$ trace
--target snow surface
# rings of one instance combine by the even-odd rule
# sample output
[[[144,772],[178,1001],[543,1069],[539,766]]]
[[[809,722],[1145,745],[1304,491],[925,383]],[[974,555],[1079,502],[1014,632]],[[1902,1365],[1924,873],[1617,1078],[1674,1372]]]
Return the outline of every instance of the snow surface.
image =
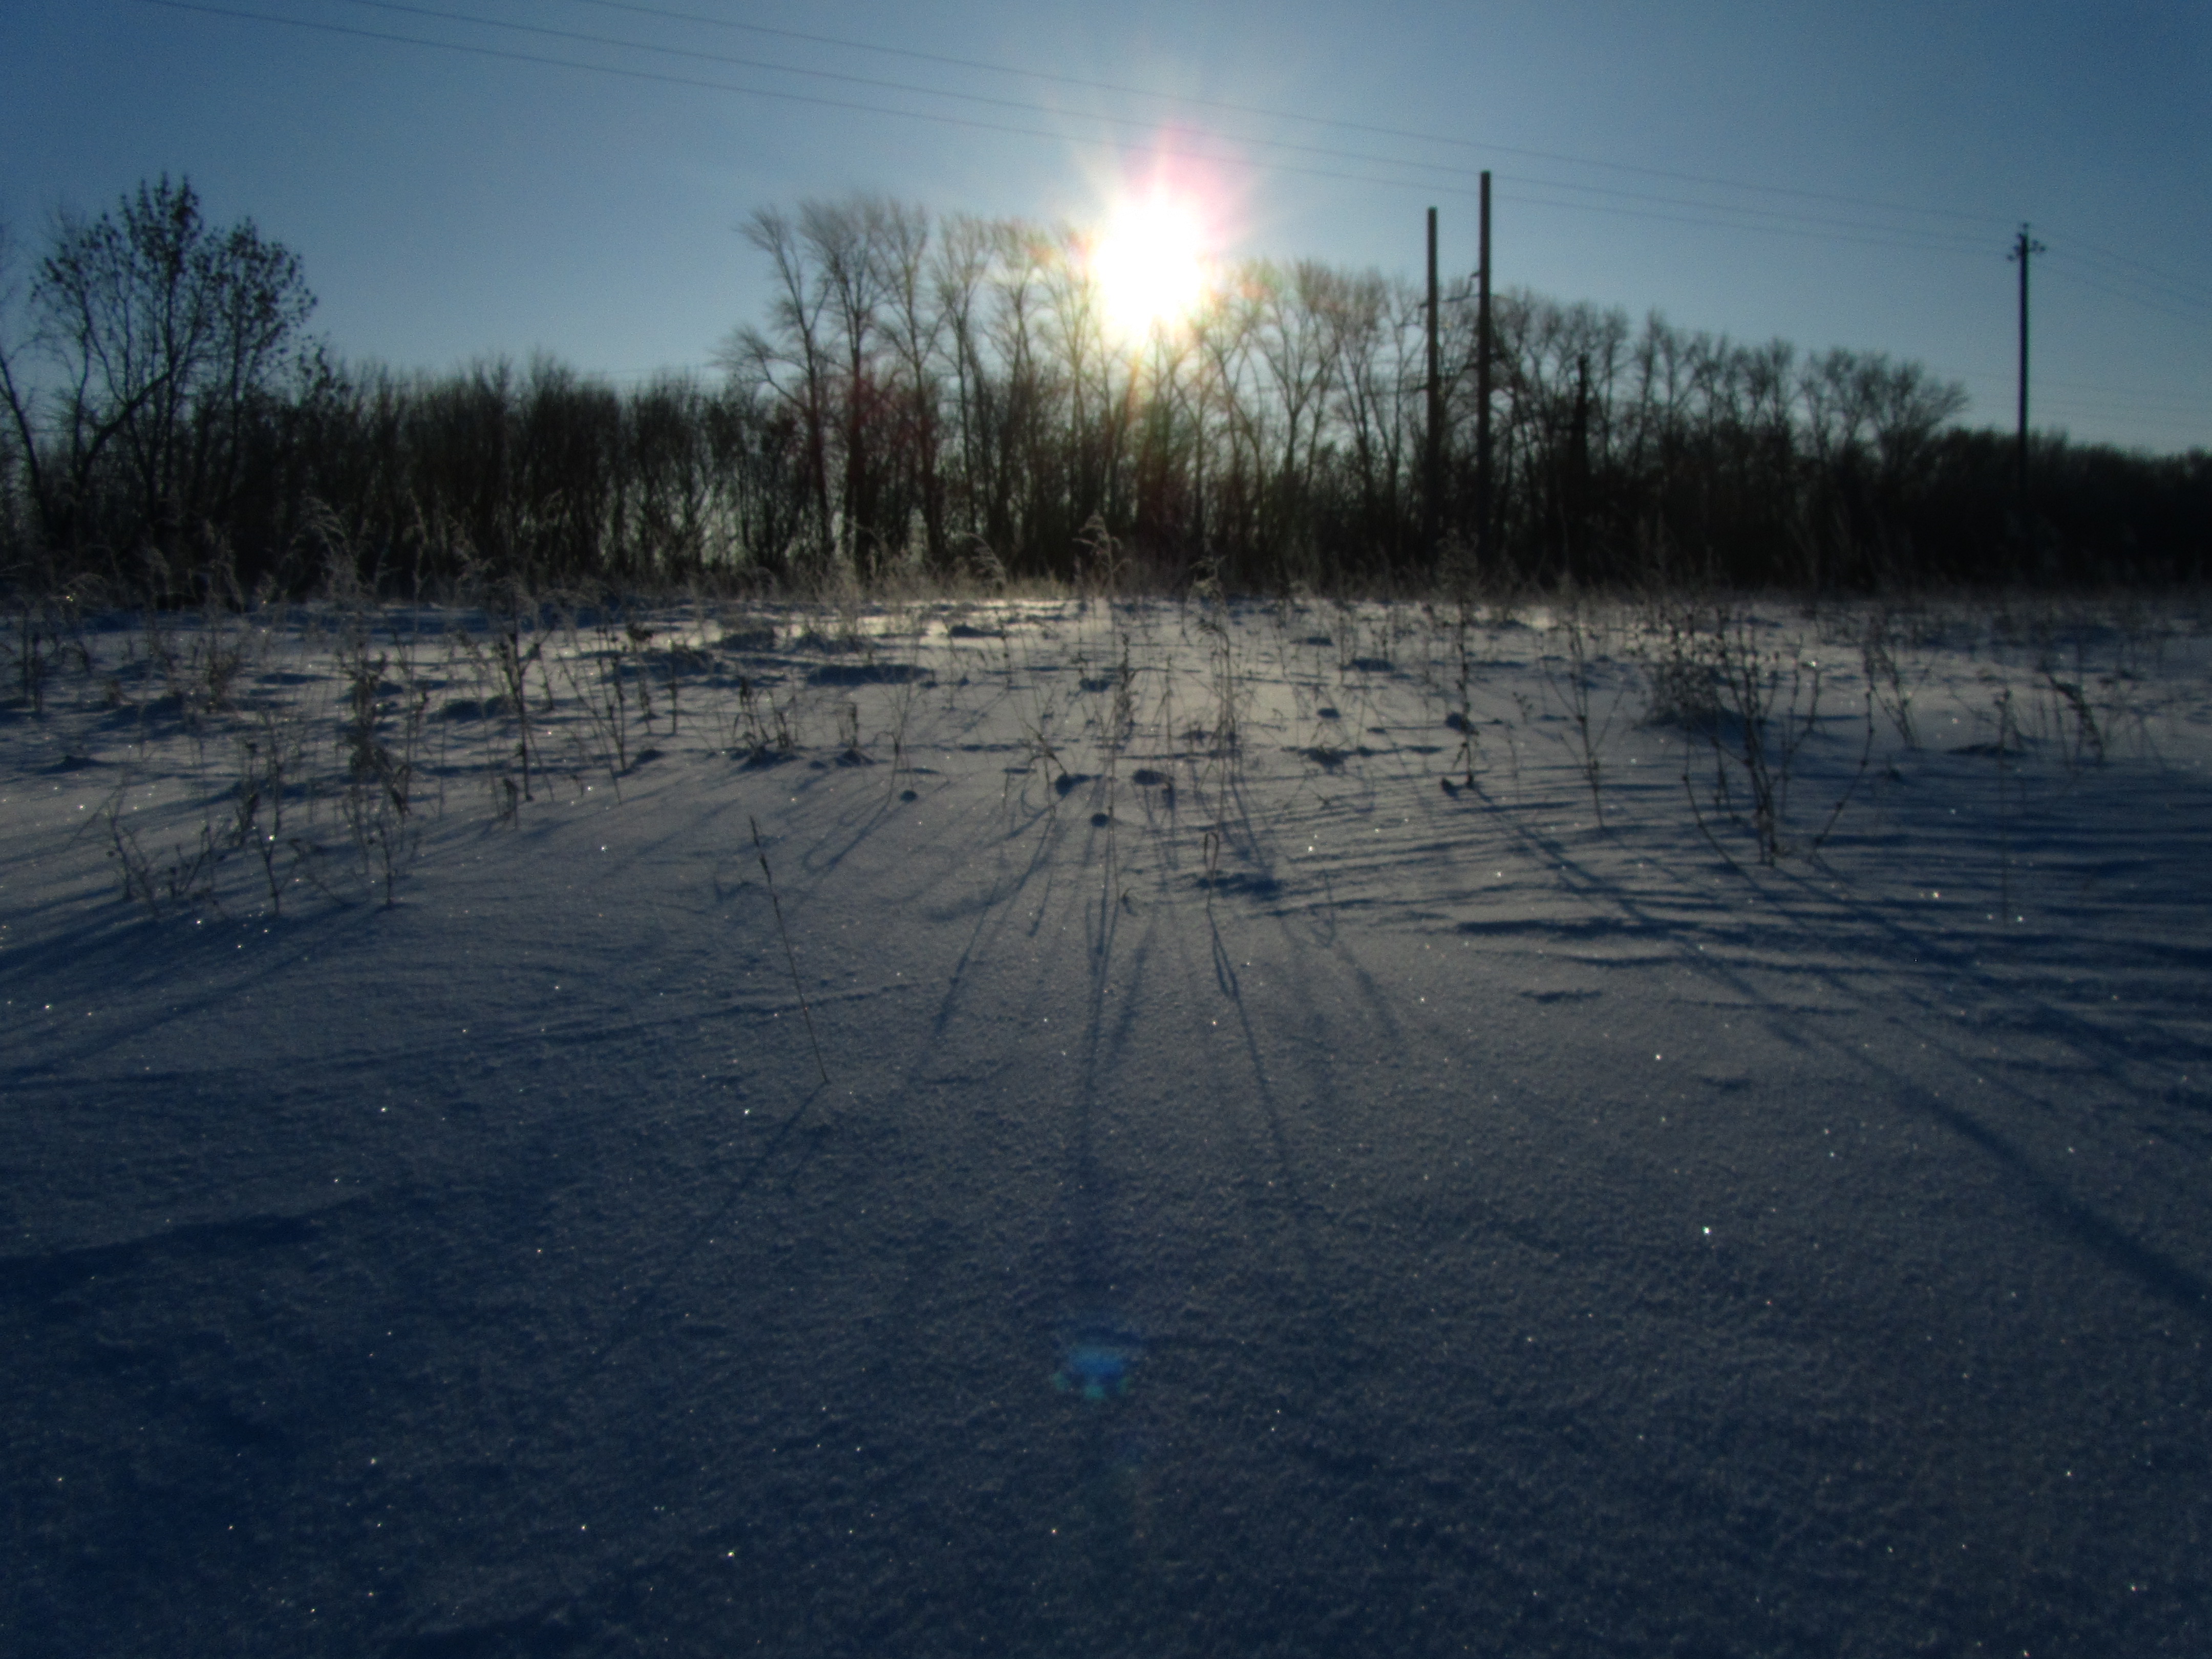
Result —
[[[1776,864],[1712,792],[1742,721],[1645,719],[1666,629],[1630,611],[1456,614],[1412,605],[999,603],[830,610],[684,608],[635,629],[589,613],[512,619],[532,700],[528,799],[491,616],[422,610],[98,619],[46,654],[21,632],[0,733],[0,1271],[7,1516],[0,1642],[10,1654],[2200,1654],[2212,1649],[2212,1000],[2211,640],[2184,608],[1751,609],[1734,637],[1777,687],[1823,688],[1796,753]],[[1600,767],[1595,802],[1574,713],[1580,685]]]

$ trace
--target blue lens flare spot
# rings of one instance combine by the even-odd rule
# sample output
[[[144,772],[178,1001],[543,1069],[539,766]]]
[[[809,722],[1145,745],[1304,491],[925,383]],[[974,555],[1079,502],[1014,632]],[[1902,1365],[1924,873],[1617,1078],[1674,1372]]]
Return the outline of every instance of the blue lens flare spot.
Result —
[[[1061,1362],[1051,1378],[1054,1387],[1062,1392],[1079,1395],[1088,1402],[1099,1403],[1126,1395],[1131,1370],[1141,1354],[1142,1341],[1135,1334],[1110,1324],[1091,1323],[1070,1330],[1064,1334]]]

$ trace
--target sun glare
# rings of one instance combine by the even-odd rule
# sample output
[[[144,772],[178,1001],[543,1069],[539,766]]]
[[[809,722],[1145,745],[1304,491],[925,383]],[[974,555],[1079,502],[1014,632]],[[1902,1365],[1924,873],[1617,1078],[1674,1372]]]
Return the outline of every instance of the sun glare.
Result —
[[[1162,192],[1125,200],[1112,214],[1092,250],[1091,265],[1109,331],[1126,342],[1136,342],[1185,320],[1196,310],[1206,291],[1208,260],[1205,228],[1199,212],[1191,203]]]

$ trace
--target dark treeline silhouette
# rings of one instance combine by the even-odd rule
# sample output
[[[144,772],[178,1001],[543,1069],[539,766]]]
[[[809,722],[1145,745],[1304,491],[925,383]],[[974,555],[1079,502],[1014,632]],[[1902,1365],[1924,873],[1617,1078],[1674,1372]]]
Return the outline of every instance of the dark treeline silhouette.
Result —
[[[0,465],[0,550],[17,585],[100,580],[162,600],[308,591],[337,574],[386,592],[440,592],[483,580],[650,589],[703,578],[804,587],[843,573],[1177,584],[1201,569],[1230,586],[1710,582],[1859,590],[1923,583],[2201,580],[2212,540],[2212,456],[2160,458],[2039,438],[2024,514],[2008,434],[1957,429],[1962,390],[1880,354],[1741,343],[1613,311],[1510,291],[1494,301],[1494,524],[1474,524],[1476,310],[1471,278],[1449,289],[1441,309],[1446,420],[1442,501],[1425,501],[1425,308],[1410,284],[1310,263],[1237,264],[1197,319],[1132,347],[1111,337],[1076,233],[858,199],[756,214],[744,232],[775,278],[769,314],[724,343],[717,384],[673,374],[624,392],[544,358],[430,376],[339,365],[305,331],[313,302],[295,258],[251,225],[210,228],[189,185],[161,179],[94,222],[63,217],[27,274],[9,264],[0,368],[10,422]]]

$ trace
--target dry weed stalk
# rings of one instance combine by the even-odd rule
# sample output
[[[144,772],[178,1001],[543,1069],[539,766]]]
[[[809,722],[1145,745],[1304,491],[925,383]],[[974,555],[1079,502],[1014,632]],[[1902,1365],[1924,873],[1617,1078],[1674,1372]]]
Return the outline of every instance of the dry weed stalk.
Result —
[[[1795,851],[1814,855],[1830,836],[1870,765],[1875,732],[1875,687],[1865,688],[1864,739],[1856,769],[1818,831],[1802,845],[1789,839],[1790,805],[1802,753],[1819,726],[1825,672],[1819,661],[1803,656],[1795,642],[1762,647],[1752,617],[1720,604],[1708,621],[1694,613],[1676,612],[1667,619],[1665,649],[1650,667],[1651,720],[1686,726],[1688,736],[1705,739],[1714,766],[1708,802],[1701,803],[1692,781],[1692,746],[1686,743],[1682,782],[1700,831],[1726,857],[1705,814],[1707,803],[1717,816],[1751,830],[1759,864],[1771,866]]]
[[[1597,829],[1606,828],[1602,793],[1603,751],[1626,691],[1620,687],[1594,725],[1593,714],[1597,701],[1591,629],[1578,609],[1569,609],[1562,623],[1568,647],[1568,667],[1564,687],[1547,659],[1540,659],[1547,687],[1571,719],[1576,754],[1591,793]]]

